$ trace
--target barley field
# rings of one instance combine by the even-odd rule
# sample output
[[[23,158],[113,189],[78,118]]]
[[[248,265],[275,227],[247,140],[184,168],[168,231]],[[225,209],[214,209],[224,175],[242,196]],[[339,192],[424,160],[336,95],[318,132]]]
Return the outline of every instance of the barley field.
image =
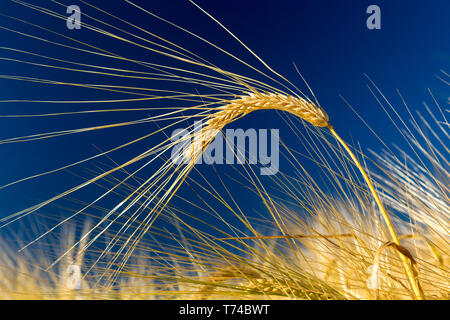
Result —
[[[449,99],[448,48],[437,18],[433,26],[442,59],[423,81],[414,75],[430,71],[430,64],[422,69],[412,52],[404,58],[402,49],[384,48],[368,57],[354,48],[342,49],[336,34],[348,27],[345,23],[322,32],[331,39],[317,35],[328,18],[331,24],[340,17],[306,1],[279,3],[268,1],[252,12],[244,10],[256,6],[233,1],[227,4],[202,1],[75,1],[44,1],[0,0],[0,141],[3,161],[0,188],[0,299],[68,300],[201,299],[386,300],[449,300],[449,124],[447,119]],[[365,22],[369,16],[361,4],[349,9],[348,26],[359,25],[358,35],[374,44],[359,44],[372,52],[379,40],[392,37],[389,17],[382,4],[382,30],[371,30]],[[393,83],[376,80],[396,77],[390,66],[410,59],[404,67],[395,69],[414,90],[398,89]],[[347,57],[336,51],[325,52],[317,48],[345,50]],[[394,41],[416,42],[401,34]],[[285,13],[292,22],[279,21]],[[357,20],[352,11],[362,12]],[[386,53],[393,61],[382,60]],[[433,57],[427,50],[422,56]]]

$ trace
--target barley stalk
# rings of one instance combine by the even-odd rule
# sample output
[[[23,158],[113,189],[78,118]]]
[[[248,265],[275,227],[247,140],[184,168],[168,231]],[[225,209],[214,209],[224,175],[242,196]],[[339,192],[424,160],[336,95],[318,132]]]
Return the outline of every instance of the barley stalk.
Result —
[[[343,139],[339,136],[331,125],[327,125],[329,129],[338,141],[344,148],[350,156],[362,175],[368,186],[387,225],[390,234],[396,246],[401,247],[399,239],[394,227],[386,210],[376,190],[367,174],[359,161]],[[414,292],[416,299],[420,300],[424,299],[423,293],[420,287],[420,285],[410,262],[407,257],[403,253],[397,252],[403,264],[407,277]]]
[[[288,112],[318,127],[327,127],[340,144],[343,146],[362,175],[369,189],[375,200],[385,222],[394,243],[400,247],[400,242],[398,236],[386,210],[379,196],[368,175],[355,155],[346,143],[336,132],[329,122],[329,118],[325,111],[320,107],[302,98],[282,94],[266,93],[255,91],[238,97],[234,100],[224,101],[223,105],[217,108],[217,111],[208,116],[208,119],[202,129],[194,135],[194,143],[184,152],[183,157],[191,161],[191,166],[195,163],[209,144],[210,144],[218,132],[222,130],[226,125],[254,111],[261,110],[274,109]],[[424,299],[420,286],[411,265],[406,256],[400,253],[398,254],[403,264],[406,275],[414,292],[416,299]]]

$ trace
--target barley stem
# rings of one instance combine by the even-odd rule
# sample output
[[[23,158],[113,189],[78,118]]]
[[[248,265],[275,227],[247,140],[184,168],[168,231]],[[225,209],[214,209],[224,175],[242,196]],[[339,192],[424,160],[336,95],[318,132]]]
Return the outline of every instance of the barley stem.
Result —
[[[361,173],[369,188],[378,206],[388,228],[390,234],[395,244],[400,245],[399,239],[397,234],[388,215],[380,198],[369,177],[363,168],[361,164],[354,154],[342,138],[339,136],[331,125],[327,125],[329,129],[334,136],[347,152]],[[401,260],[410,283],[415,295],[416,299],[420,300],[424,300],[423,293],[418,282],[415,276],[411,265],[407,258],[402,254],[398,253]]]

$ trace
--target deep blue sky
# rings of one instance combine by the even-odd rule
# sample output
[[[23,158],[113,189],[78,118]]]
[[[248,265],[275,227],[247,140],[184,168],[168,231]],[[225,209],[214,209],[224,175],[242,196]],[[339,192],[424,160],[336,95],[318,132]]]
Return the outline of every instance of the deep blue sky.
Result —
[[[382,149],[376,140],[338,96],[343,95],[369,124],[374,127],[387,144],[402,143],[397,133],[367,88],[366,73],[376,82],[401,114],[405,114],[395,89],[400,90],[413,110],[420,109],[423,101],[431,101],[426,89],[431,89],[441,104],[445,106],[448,96],[448,87],[434,77],[441,69],[449,71],[449,48],[450,30],[448,20],[450,2],[442,0],[418,1],[325,1],[321,0],[271,1],[244,1],[240,0],[214,1],[197,0],[199,4],[226,26],[276,70],[284,75],[306,92],[306,88],[293,67],[295,62],[330,116],[333,124],[347,140],[361,143],[364,148]],[[147,128],[139,126],[128,130],[110,130],[106,135],[89,134],[41,142],[0,146],[0,185],[33,174],[95,154],[92,142],[104,150],[149,132]],[[256,66],[261,66],[218,26],[187,1],[181,0],[135,1],[148,9],[210,40]],[[206,57],[218,65],[239,73],[246,73],[246,69],[211,49],[194,42],[184,35],[146,15],[122,1],[93,1],[108,11],[184,46]],[[113,49],[124,55],[156,63],[167,61],[139,49],[133,50],[126,46],[86,30],[68,31],[64,22],[26,8],[7,0],[0,0],[0,12],[91,43],[103,48]],[[0,119],[0,139],[52,130],[59,130],[145,117],[141,114],[107,115],[78,118],[17,120]],[[58,175],[0,191],[0,216],[14,212],[74,184],[68,175]],[[110,95],[56,86],[29,84],[17,81],[0,79],[0,99],[107,99]],[[16,48],[67,59],[113,66],[110,61],[85,56],[0,29],[0,46]],[[26,66],[6,61],[0,61],[0,74],[71,80],[75,82],[87,81],[81,74],[61,73],[45,69]],[[18,104],[0,104],[1,114],[78,110],[87,106],[52,106],[40,104]],[[261,128],[283,128],[283,122],[273,119],[272,114],[261,112],[239,122],[239,126]],[[367,30],[366,25],[366,7],[375,3],[381,7],[381,30]],[[0,16],[0,26],[56,39],[44,32]],[[45,6],[64,14],[64,8],[46,1],[28,1],[34,4]],[[281,129],[281,138],[293,147],[296,142],[287,130]],[[82,12],[94,13],[83,4],[74,0],[64,3],[80,5]],[[2,51],[0,56],[14,58],[18,55]],[[133,153],[146,149],[141,144]]]

